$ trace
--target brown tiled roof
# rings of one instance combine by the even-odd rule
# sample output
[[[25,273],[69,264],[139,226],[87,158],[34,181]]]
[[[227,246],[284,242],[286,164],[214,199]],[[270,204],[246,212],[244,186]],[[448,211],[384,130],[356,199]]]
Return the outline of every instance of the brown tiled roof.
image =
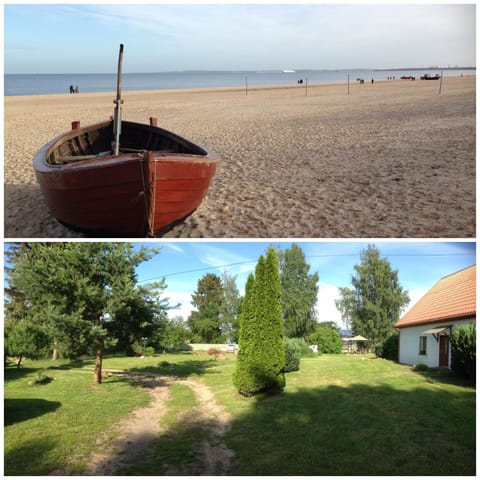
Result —
[[[442,278],[394,325],[398,328],[442,321],[465,318],[476,314],[476,265],[474,265]]]

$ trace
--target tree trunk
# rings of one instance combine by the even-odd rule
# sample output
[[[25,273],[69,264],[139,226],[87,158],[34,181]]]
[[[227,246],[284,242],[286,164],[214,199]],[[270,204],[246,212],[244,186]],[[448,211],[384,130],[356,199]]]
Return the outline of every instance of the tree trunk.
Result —
[[[96,362],[95,366],[93,384],[98,384],[102,383],[102,368],[103,350],[102,348],[98,348],[96,356]]]
[[[20,368],[21,363],[23,356],[21,355],[20,354],[17,358],[17,368]]]
[[[54,346],[53,351],[52,360],[58,360],[59,358],[59,352],[57,346],[58,348],[58,341],[56,340],[54,340]]]

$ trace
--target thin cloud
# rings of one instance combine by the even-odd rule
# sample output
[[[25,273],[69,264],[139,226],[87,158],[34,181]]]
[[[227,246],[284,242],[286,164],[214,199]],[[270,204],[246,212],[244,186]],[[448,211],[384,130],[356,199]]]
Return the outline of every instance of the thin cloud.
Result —
[[[169,243],[163,243],[162,246],[163,248],[174,251],[178,253],[180,253],[184,254],[185,252],[183,248],[177,243],[173,243],[167,242]]]
[[[94,21],[126,33],[134,44],[139,45],[138,39],[148,35],[149,41],[148,57],[151,65],[171,69],[179,68],[232,69],[281,68],[287,65],[297,68],[329,68],[423,66],[435,63],[470,64],[475,61],[475,7],[471,5],[250,5],[229,4],[225,5],[125,5],[87,5],[66,7],[65,12],[91,17]],[[130,61],[130,68],[142,70],[140,62],[146,62],[146,55],[139,52],[138,59]]]
[[[195,245],[195,248],[197,257],[203,264],[213,268],[218,267],[222,272],[228,265],[239,264],[237,269],[243,272],[254,270],[256,259],[238,254],[227,246],[225,249],[220,247],[200,243]],[[251,267],[249,263],[244,262],[252,262]]]

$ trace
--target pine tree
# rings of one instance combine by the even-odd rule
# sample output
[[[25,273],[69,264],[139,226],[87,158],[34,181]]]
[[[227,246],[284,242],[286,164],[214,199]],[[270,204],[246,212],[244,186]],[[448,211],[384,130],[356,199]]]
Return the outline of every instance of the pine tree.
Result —
[[[141,336],[147,327],[154,324],[158,312],[156,303],[149,300],[147,289],[137,287],[135,268],[141,263],[157,253],[156,249],[142,248],[135,250],[133,245],[125,243],[73,242],[60,243],[32,243],[29,248],[15,249],[10,258],[12,264],[8,271],[9,294],[7,298],[9,346],[12,354],[35,354],[34,349],[44,347],[48,341],[53,348],[62,348],[65,357],[71,358],[80,354],[94,352],[96,356],[94,383],[101,383],[102,358],[105,347],[113,345],[120,339],[119,332],[128,332],[133,336]]]
[[[275,392],[281,390],[285,385],[284,369],[285,361],[284,331],[281,304],[281,291],[277,260],[274,250],[271,246],[268,250],[266,260],[262,255],[258,261],[255,272],[255,277],[249,276],[247,283],[240,321],[239,355],[238,354],[236,371],[234,375],[234,383],[241,394],[248,396],[263,392]]]
[[[201,278],[198,282],[197,290],[192,295],[192,304],[198,309],[191,313],[187,321],[193,334],[197,335],[200,341],[208,343],[220,342],[222,333],[221,329],[220,312],[222,306],[224,295],[224,291],[221,278],[217,275],[212,273],[208,273]]]

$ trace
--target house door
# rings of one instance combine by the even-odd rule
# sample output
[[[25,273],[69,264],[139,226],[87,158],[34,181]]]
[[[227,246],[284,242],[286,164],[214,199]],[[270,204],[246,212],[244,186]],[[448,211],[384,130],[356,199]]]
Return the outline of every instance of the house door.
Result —
[[[439,338],[439,366],[442,367],[448,367],[449,353],[449,337],[446,335],[441,335]]]

